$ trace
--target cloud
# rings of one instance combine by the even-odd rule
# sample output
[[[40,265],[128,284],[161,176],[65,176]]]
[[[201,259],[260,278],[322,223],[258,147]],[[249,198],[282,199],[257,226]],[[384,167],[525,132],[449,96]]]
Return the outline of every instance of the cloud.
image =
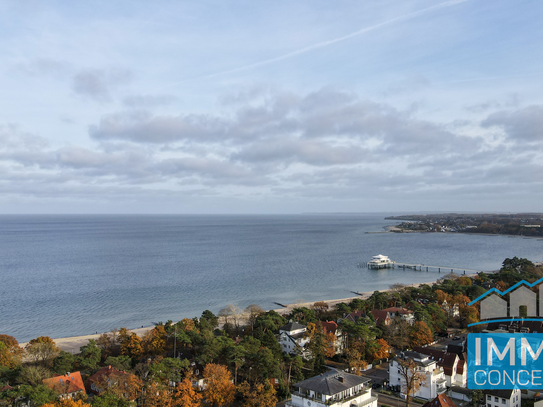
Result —
[[[175,102],[178,99],[172,95],[128,95],[123,100],[123,104],[128,107],[133,108],[148,108],[169,105]]]
[[[530,189],[543,191],[542,168],[539,163],[543,153],[540,143],[526,149],[526,141],[540,141],[542,106],[534,106],[491,114],[477,128],[477,122],[470,125],[471,135],[462,134],[464,128],[417,117],[416,112],[400,110],[388,104],[362,99],[356,94],[331,88],[325,88],[306,94],[269,90],[254,97],[241,97],[225,107],[221,113],[170,115],[135,109],[105,115],[88,131],[95,146],[68,145],[59,148],[49,145],[46,140],[14,125],[0,126],[0,169],[4,190],[46,192],[43,185],[50,185],[51,196],[66,194],[89,196],[82,192],[85,186],[106,200],[118,195],[122,197],[171,192],[173,197],[186,190],[199,196],[252,197],[349,200],[368,199],[368,190],[380,199],[392,199],[400,194],[403,199],[435,198],[436,194],[445,199],[472,199],[476,190],[489,199],[504,194],[504,198]],[[499,127],[507,136],[492,137]]]
[[[533,105],[512,111],[507,111],[503,110],[498,112],[493,113],[480,123],[482,127],[487,128],[495,126],[501,128],[510,140],[519,140],[531,143],[543,143],[543,105]]]
[[[73,76],[72,85],[72,89],[74,93],[80,96],[102,102],[111,100],[110,92],[112,88],[128,83],[132,79],[132,75],[130,71],[121,69],[110,69],[106,70],[94,69],[81,70]]]

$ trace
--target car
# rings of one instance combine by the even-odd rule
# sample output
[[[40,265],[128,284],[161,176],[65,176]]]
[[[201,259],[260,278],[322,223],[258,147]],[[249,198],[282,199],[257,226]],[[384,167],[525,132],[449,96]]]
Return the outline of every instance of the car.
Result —
[[[459,340],[462,338],[458,336],[457,336],[453,337],[453,339],[454,341]]]

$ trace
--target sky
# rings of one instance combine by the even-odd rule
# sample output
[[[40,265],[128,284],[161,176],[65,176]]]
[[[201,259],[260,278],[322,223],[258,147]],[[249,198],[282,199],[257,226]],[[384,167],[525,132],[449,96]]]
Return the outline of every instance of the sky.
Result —
[[[543,3],[539,0],[393,0],[279,0],[275,1],[233,0],[165,1],[115,0],[86,2],[5,0],[0,5],[0,214],[84,213],[147,214],[277,214],[316,212],[543,212]]]

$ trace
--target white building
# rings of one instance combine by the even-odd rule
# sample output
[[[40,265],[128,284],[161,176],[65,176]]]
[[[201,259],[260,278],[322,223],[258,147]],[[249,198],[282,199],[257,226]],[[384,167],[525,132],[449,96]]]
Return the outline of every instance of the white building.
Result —
[[[305,353],[304,348],[310,340],[306,335],[307,327],[303,325],[299,324],[295,322],[290,322],[284,326],[279,329],[279,341],[281,348],[284,353],[295,354],[298,352],[303,355]]]
[[[410,396],[429,400],[446,391],[446,380],[443,368],[438,365],[436,360],[434,360],[428,355],[417,352],[406,351],[400,354],[390,363],[389,370],[389,384],[392,386],[400,386],[401,397],[406,397],[405,391],[405,379],[400,373],[399,360],[408,360],[412,359],[415,362],[416,368],[415,372],[424,374],[424,379],[421,384],[419,390]]]
[[[377,407],[377,397],[372,396],[371,387],[371,383],[369,380],[356,375],[334,370],[331,370],[326,373],[314,377],[297,383],[293,385],[292,399],[286,402],[287,407],[343,407],[358,406]]]
[[[512,390],[484,390],[484,403],[486,403],[486,407],[521,407],[521,389],[514,389]]]

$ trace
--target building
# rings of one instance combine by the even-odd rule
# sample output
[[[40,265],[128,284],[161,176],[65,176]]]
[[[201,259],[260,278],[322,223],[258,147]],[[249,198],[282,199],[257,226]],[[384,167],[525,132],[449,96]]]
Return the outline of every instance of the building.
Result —
[[[446,391],[446,387],[447,381],[442,367],[438,366],[437,361],[433,359],[428,355],[417,352],[407,351],[401,353],[390,363],[389,370],[389,384],[392,386],[398,386],[401,397],[406,397],[405,383],[406,383],[405,377],[402,377],[400,366],[400,361],[406,361],[413,360],[416,366],[416,373],[421,373],[425,376],[417,392],[411,393],[411,396],[429,400]]]
[[[294,384],[292,394],[292,399],[284,404],[288,407],[343,407],[358,406],[377,407],[377,397],[372,396],[371,387],[371,383],[368,379],[352,374],[335,370],[330,370],[328,372]]]
[[[521,389],[505,390],[489,389],[491,390],[484,390],[484,403],[486,403],[486,407],[521,407]]]
[[[335,337],[334,344],[334,348],[335,354],[341,354],[345,350],[346,344],[346,340],[345,336],[340,328],[339,328],[337,323],[333,321],[319,321],[322,327],[325,334],[333,334]]]
[[[130,390],[131,384],[137,382],[137,376],[118,370],[111,366],[105,366],[97,371],[97,372],[88,378],[86,382],[86,387],[89,394],[100,395],[105,389],[105,387],[112,387],[116,386],[122,389],[126,389],[125,397],[130,398]]]
[[[346,320],[355,323],[361,318],[367,318],[367,315],[362,311],[355,311],[357,312],[352,312],[348,314],[343,318],[338,320],[338,322],[341,322],[342,320]]]
[[[392,321],[392,318],[389,312],[382,310],[373,309],[371,312],[375,320],[377,326],[383,325],[387,326],[391,325]]]
[[[413,311],[409,310],[405,308],[395,307],[391,307],[389,308],[384,309],[381,311],[385,311],[389,313],[391,319],[394,319],[395,317],[399,317],[403,320],[407,322],[411,325],[413,325],[415,321],[415,317]]]
[[[434,400],[429,401],[422,406],[424,407],[457,407],[456,405],[447,395],[443,394],[440,394],[433,399]]]
[[[279,329],[279,341],[281,348],[284,353],[295,354],[299,351],[303,356],[305,347],[309,341],[309,339],[306,335],[307,327],[303,325],[299,324],[295,322],[289,322],[289,323],[280,328]]]
[[[467,383],[466,353],[452,353],[429,347],[416,347],[412,350],[416,352],[422,353],[427,355],[434,360],[436,360],[439,367],[443,368],[447,387],[455,386],[462,387],[466,387]]]
[[[64,375],[58,375],[51,378],[42,380],[42,383],[46,386],[57,392],[59,394],[59,398],[64,399],[71,399],[81,394],[86,395],[85,387],[81,376],[80,372],[69,372]]]

